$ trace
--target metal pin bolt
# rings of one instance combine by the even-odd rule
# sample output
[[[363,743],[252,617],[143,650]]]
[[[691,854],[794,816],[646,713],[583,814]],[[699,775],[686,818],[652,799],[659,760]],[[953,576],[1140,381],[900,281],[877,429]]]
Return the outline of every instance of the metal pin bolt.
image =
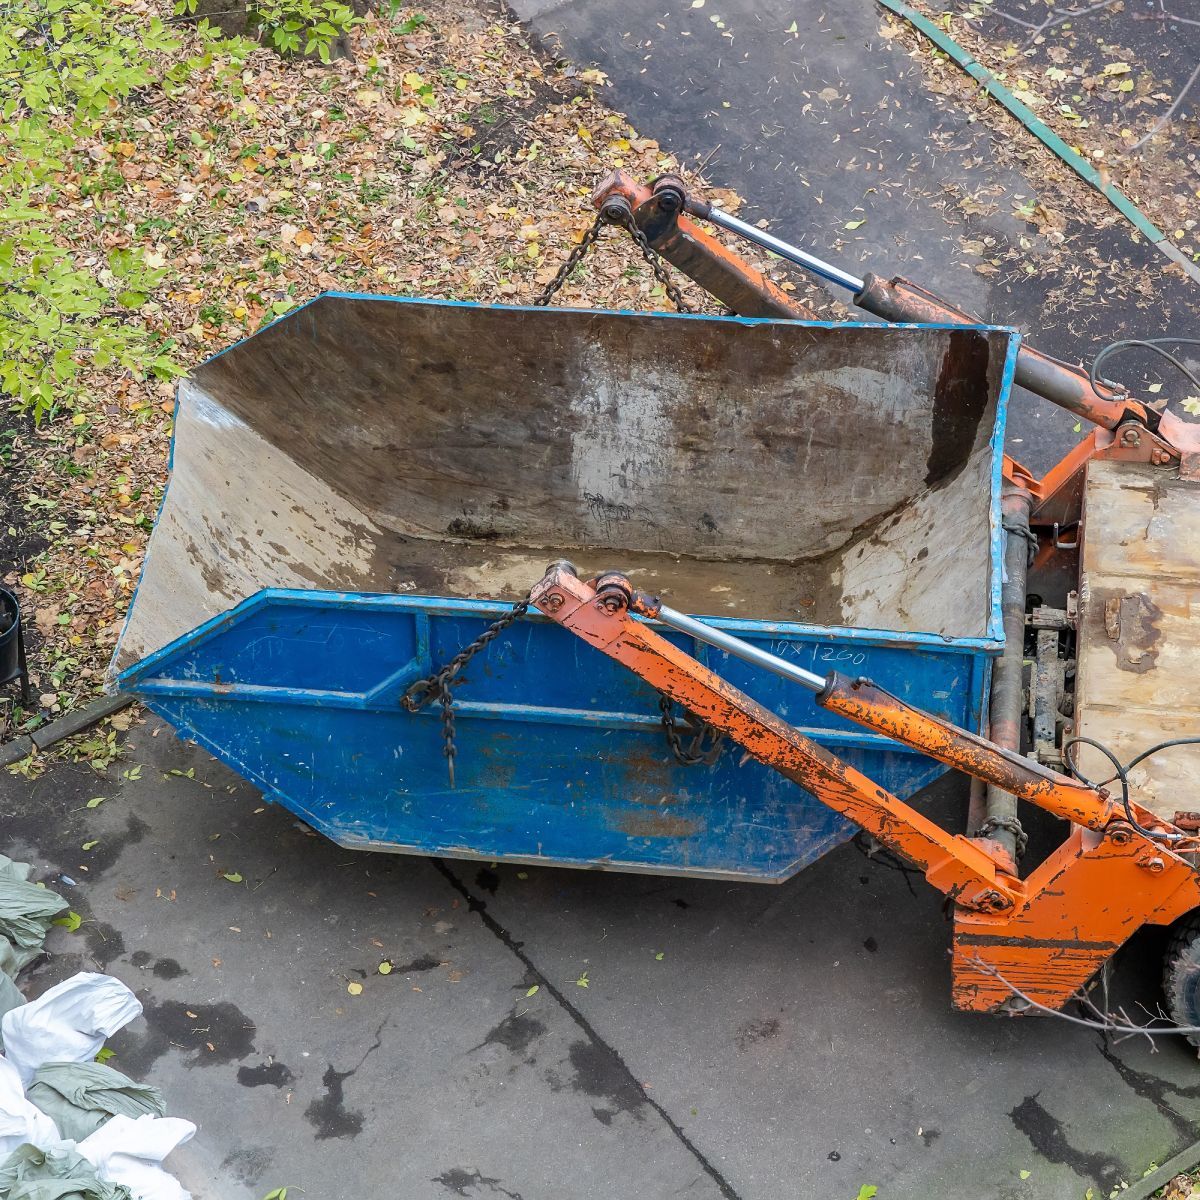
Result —
[[[1165,868],[1165,863],[1162,858],[1157,856],[1145,861],[1143,864],[1146,869],[1155,874],[1162,873]]]
[[[551,593],[541,600],[539,606],[552,613],[561,608],[564,602],[564,597],[558,593]]]
[[[1115,828],[1110,830],[1109,835],[1110,841],[1115,845],[1121,846],[1129,843],[1131,839],[1131,832],[1125,828]]]
[[[1140,433],[1138,429],[1134,428],[1127,428],[1122,435],[1122,440],[1126,445],[1135,446],[1140,445]]]

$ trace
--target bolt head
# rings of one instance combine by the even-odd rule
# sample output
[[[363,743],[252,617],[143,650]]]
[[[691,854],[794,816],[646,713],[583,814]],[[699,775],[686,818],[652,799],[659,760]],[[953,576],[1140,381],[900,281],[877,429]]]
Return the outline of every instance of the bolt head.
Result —
[[[1125,429],[1122,435],[1122,441],[1126,444],[1132,446],[1136,446],[1140,444],[1140,433],[1136,428]]]
[[[551,593],[542,599],[539,606],[545,610],[552,613],[560,609],[564,602],[564,597],[559,593]]]
[[[1144,862],[1146,869],[1155,874],[1162,873],[1165,868],[1165,863],[1162,858],[1156,856]]]
[[[1111,830],[1109,837],[1113,844],[1118,845],[1125,845],[1129,843],[1131,839],[1131,834],[1129,830],[1122,828]]]

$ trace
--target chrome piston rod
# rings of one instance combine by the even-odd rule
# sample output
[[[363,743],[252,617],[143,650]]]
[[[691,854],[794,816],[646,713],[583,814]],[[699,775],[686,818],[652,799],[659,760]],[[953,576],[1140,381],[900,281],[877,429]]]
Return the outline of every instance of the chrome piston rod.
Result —
[[[658,610],[655,619],[679,632],[686,634],[745,661],[796,683],[814,692],[823,692],[827,683],[826,677],[808,671],[719,629],[663,605]]]
[[[696,215],[760,247],[856,294],[864,289],[864,281],[817,257],[760,229],[709,205],[697,206]]]

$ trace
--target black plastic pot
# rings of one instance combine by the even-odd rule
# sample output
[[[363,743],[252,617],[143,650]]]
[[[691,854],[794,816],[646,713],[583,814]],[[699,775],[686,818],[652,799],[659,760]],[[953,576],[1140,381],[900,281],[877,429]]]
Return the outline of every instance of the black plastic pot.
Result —
[[[0,685],[20,679],[22,703],[28,705],[30,699],[27,668],[19,604],[15,596],[6,589],[0,588]]]

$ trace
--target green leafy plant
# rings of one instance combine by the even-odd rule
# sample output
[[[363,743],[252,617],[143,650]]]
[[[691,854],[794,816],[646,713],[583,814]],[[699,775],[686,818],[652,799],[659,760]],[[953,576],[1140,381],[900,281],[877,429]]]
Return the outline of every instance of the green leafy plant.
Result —
[[[248,9],[249,24],[257,31],[260,38],[284,56],[316,54],[324,63],[331,62],[333,44],[362,22],[348,5],[338,0],[254,0]],[[175,0],[175,15],[183,16],[196,14],[199,0]]]
[[[77,175],[81,194],[95,197],[94,209],[104,211],[104,195],[124,181],[111,167],[111,155],[89,156],[80,145],[100,133],[111,110],[138,90],[153,86],[152,57],[179,44],[161,22],[103,0],[4,0],[0,5],[0,252],[0,391],[38,420],[74,399],[84,370],[118,364],[138,374],[148,370],[166,379],[177,372],[158,340],[129,318],[163,277],[132,250],[114,251],[107,262],[83,263],[57,241],[54,207],[62,180]]]
[[[396,26],[397,32],[403,36],[415,32],[428,25],[429,19],[425,13],[415,11]],[[401,6],[396,0],[390,0],[390,15],[393,19]]]

